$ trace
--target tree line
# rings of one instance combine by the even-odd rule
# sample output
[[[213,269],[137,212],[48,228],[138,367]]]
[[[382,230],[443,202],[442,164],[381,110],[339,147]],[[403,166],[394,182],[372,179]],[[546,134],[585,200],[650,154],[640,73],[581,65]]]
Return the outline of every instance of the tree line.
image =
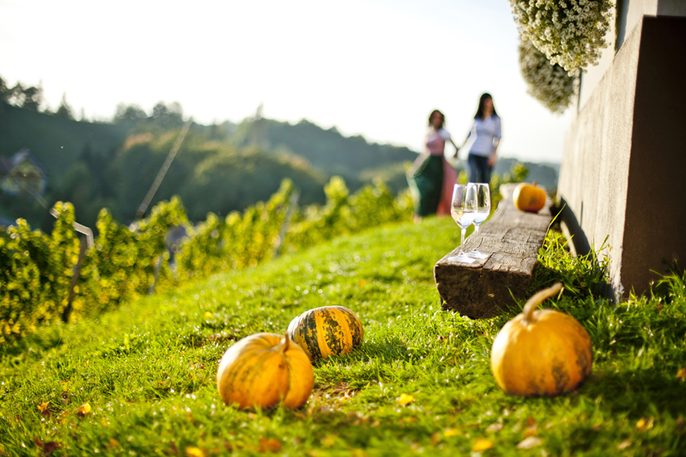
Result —
[[[0,78],[0,156],[8,157],[23,148],[28,148],[47,170],[47,188],[43,205],[30,197],[22,198],[0,194],[0,215],[8,219],[25,218],[34,226],[49,231],[54,223],[45,208],[60,200],[74,203],[76,220],[93,228],[100,209],[107,207],[117,222],[130,224],[186,119],[180,104],[159,102],[149,112],[134,104],[119,104],[110,122],[76,121],[65,95],[56,113],[45,108],[41,87],[18,83],[12,87]],[[210,125],[194,124],[150,205],[177,195],[182,198],[190,221],[202,221],[210,211],[220,215],[242,210],[268,198],[277,191],[283,179],[290,179],[299,190],[302,205],[325,203],[324,185],[332,176],[341,176],[352,191],[379,180],[386,182],[394,193],[405,187],[404,163],[414,159],[416,153],[408,149],[368,143],[363,137],[345,137],[334,128],[326,130],[306,120],[293,125],[266,119],[247,119],[237,125],[229,121]]]

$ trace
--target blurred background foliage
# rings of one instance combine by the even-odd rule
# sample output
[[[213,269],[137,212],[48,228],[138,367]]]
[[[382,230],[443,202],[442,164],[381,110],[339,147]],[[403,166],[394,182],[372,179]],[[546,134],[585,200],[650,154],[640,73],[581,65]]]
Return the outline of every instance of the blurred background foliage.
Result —
[[[186,119],[180,104],[159,102],[148,112],[139,106],[120,104],[111,120],[77,120],[65,94],[57,111],[43,110],[42,88],[18,84],[10,88],[0,77],[0,158],[7,160],[23,148],[28,148],[47,173],[47,184],[42,203],[33,197],[0,194],[0,222],[24,218],[32,226],[50,232],[55,222],[46,210],[59,201],[72,202],[77,222],[94,229],[101,209],[106,207],[113,220],[123,224],[133,223],[139,207],[171,149]],[[418,153],[407,148],[370,143],[360,136],[345,137],[334,128],[324,129],[306,120],[293,124],[263,118],[258,114],[237,124],[227,121],[211,125],[193,124],[150,205],[180,196],[192,224],[205,220],[209,211],[222,218],[234,211],[242,211],[261,201],[267,201],[285,179],[291,180],[300,193],[299,204],[326,204],[324,186],[333,176],[340,176],[351,193],[381,180],[396,195],[407,187],[405,172]],[[556,188],[557,172],[554,165],[526,163],[530,180],[536,179],[548,189]],[[501,175],[509,172],[518,161],[504,158],[497,164],[495,173]]]

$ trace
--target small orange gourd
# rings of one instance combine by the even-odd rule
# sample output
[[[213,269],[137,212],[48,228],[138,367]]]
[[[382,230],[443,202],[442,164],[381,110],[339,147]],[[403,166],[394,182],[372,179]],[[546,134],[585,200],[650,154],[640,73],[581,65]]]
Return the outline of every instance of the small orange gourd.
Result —
[[[288,332],[292,340],[302,347],[309,357],[313,361],[333,355],[348,353],[362,345],[364,333],[362,325],[356,314],[348,308],[341,306],[326,306],[307,311],[293,319],[289,325]]]
[[[259,333],[244,338],[233,345],[226,351],[220,362],[217,374],[217,386],[220,397],[228,405],[234,404],[240,408],[267,408],[281,402],[285,407],[298,408],[306,402],[314,386],[314,375],[311,363],[304,351],[296,344],[291,341],[287,333],[283,335],[268,333]]]
[[[513,193],[514,206],[521,211],[532,212],[538,213],[545,205],[546,199],[546,194],[545,190],[536,186],[537,182],[534,180],[533,184],[523,183],[518,184]]]
[[[498,385],[508,394],[523,396],[543,395],[554,396],[571,391],[590,375],[592,364],[592,345],[588,332],[577,320],[567,314],[550,309],[536,310],[537,305],[547,298],[559,292],[563,288],[559,282],[551,287],[538,292],[527,301],[522,312],[506,323],[497,335],[493,343],[491,355],[491,369]]]

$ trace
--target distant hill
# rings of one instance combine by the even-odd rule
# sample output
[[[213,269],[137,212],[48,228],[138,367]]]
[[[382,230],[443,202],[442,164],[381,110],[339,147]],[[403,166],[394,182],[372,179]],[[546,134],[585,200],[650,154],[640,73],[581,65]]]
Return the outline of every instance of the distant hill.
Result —
[[[81,122],[12,106],[0,101],[0,156],[10,156],[22,148],[29,148],[54,178],[65,172],[68,167],[77,160],[86,145],[97,155],[112,155],[115,149],[121,145],[133,128],[133,124],[116,124]]]
[[[343,176],[351,192],[376,180],[383,180],[395,193],[407,187],[405,167],[416,159],[418,153],[407,148],[366,142],[362,136],[344,137],[335,128],[324,129],[306,120],[293,124],[266,119],[244,121],[237,125],[228,122],[209,126],[194,124],[154,198],[151,204],[180,195],[190,217],[194,221],[204,220],[209,210],[222,216],[266,200],[278,189],[282,179],[289,178],[301,189],[301,204],[324,203],[323,185],[334,175]],[[163,104],[156,106],[156,113],[148,117],[141,110],[131,119],[117,119],[117,123],[97,123],[83,122],[0,103],[0,156],[7,158],[22,148],[28,148],[47,171],[48,183],[45,199],[48,206],[59,200],[75,204],[77,221],[92,227],[101,208],[108,207],[116,219],[123,223],[131,222],[178,135],[183,120],[179,111],[167,110]],[[53,220],[42,205],[30,197],[21,198],[0,194],[0,219],[26,218],[34,226],[49,230]],[[530,168],[529,181],[536,180],[548,189],[557,188],[557,172],[553,165],[525,163]],[[516,160],[501,157],[494,171],[502,175],[508,172]]]
[[[414,160],[416,154],[408,149],[369,143],[361,137],[345,137],[333,129],[325,130],[306,120],[294,125],[263,119],[258,122],[246,121],[237,126],[230,123],[208,126],[194,124],[154,198],[152,204],[179,194],[192,220],[203,220],[209,211],[224,215],[268,199],[278,188],[282,179],[289,177],[301,190],[301,204],[324,203],[323,185],[334,175],[342,176],[352,191],[377,179],[384,179],[395,192],[407,185],[404,176],[404,162]],[[45,200],[49,206],[60,200],[75,203],[77,221],[92,227],[101,208],[108,207],[119,222],[130,223],[178,135],[180,117],[167,119],[141,118],[130,122],[110,123],[88,123],[16,107],[0,102],[0,156],[9,157],[23,147],[29,148],[48,172],[48,185]],[[45,209],[32,198],[0,195],[0,217],[11,219],[22,216],[32,224],[48,230],[52,222]]]
[[[369,143],[361,136],[344,137],[336,128],[324,129],[306,120],[293,124],[263,118],[258,120],[247,120],[238,125],[232,139],[238,146],[258,145],[261,149],[275,153],[291,153],[303,158],[327,176],[338,175],[343,177],[352,191],[376,178],[382,179],[396,192],[407,185],[403,163],[415,161],[418,153],[405,147],[398,147],[385,144]]]
[[[515,158],[499,158],[493,171],[501,176],[510,171],[513,165],[518,162],[522,163],[528,168],[529,172],[526,181],[531,182],[536,181],[548,191],[553,191],[557,189],[559,172],[559,164],[551,163],[539,163],[520,161]]]

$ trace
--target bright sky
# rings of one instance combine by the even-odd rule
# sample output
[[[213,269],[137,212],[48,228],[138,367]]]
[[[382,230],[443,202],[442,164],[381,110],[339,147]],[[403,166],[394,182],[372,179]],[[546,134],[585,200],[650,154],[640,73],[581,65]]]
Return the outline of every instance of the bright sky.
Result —
[[[121,0],[109,3],[90,0],[0,0],[0,75],[9,84],[42,85],[49,108],[56,110],[64,93],[78,118],[83,110],[87,119],[110,120],[118,103],[139,104],[148,114],[157,102],[179,102],[188,116],[203,124],[228,120],[236,122],[253,115],[261,103],[264,117],[295,123],[304,118],[325,128],[334,126],[345,135],[362,135],[370,141],[400,145],[421,151],[429,113],[434,107],[446,114],[446,127],[460,145],[468,132],[481,93],[490,92],[502,121],[504,133],[499,155],[533,161],[561,161],[565,132],[571,121],[571,112],[556,117],[528,95],[518,65],[518,38],[508,0],[289,0],[195,1]]]

